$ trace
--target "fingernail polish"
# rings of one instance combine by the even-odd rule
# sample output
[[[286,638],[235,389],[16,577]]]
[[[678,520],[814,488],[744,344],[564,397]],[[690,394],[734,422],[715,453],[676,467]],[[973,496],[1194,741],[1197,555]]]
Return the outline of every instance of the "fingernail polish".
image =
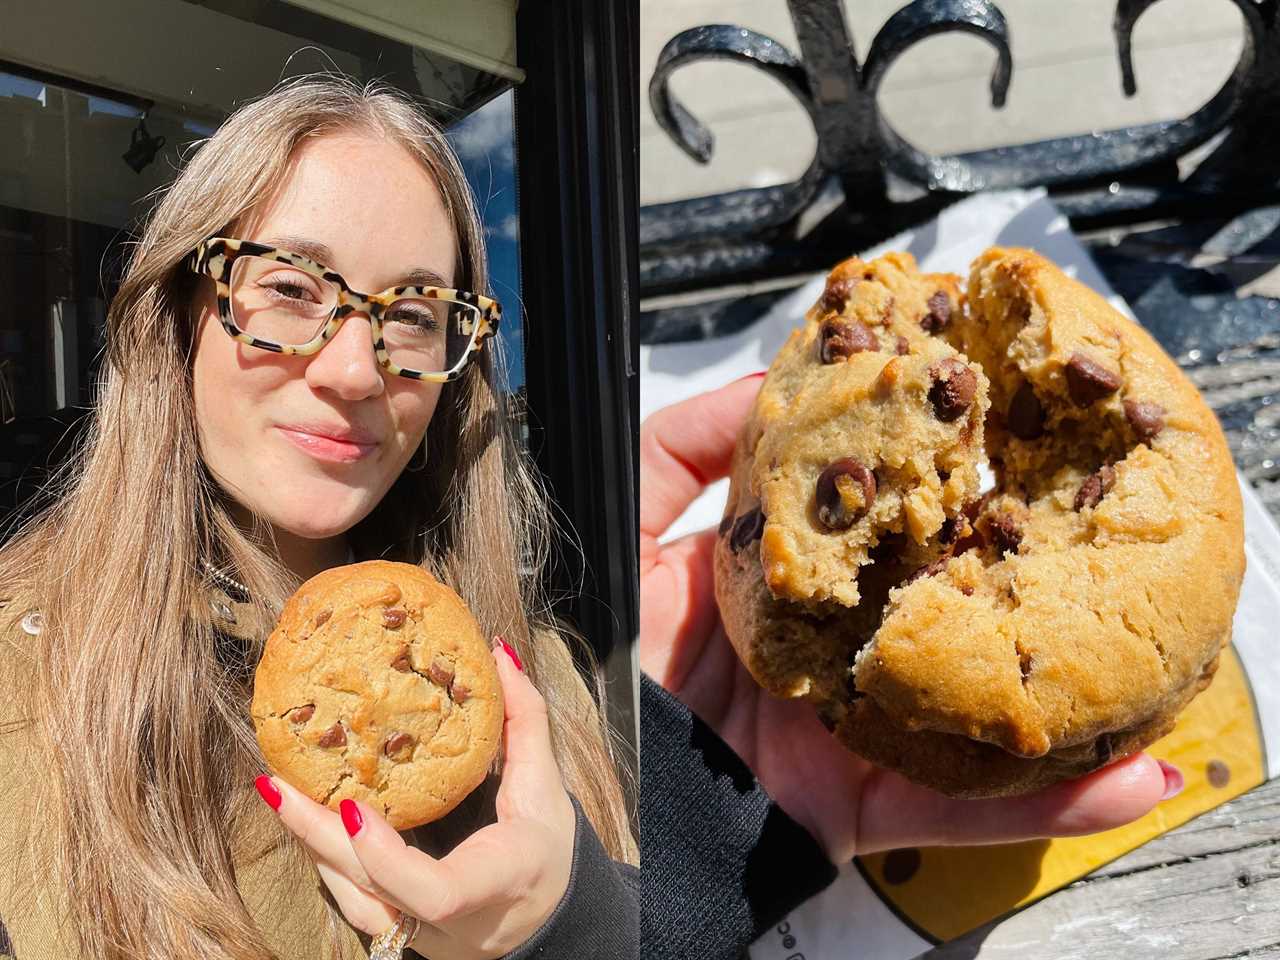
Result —
[[[1163,760],[1157,760],[1164,776],[1165,786],[1161,801],[1168,800],[1178,795],[1184,787],[1184,778],[1180,770],[1175,766]]]
[[[497,643],[500,644],[502,648],[518,669],[523,673],[523,667],[522,662],[515,650],[503,637],[499,636],[495,638]]]
[[[340,815],[345,828],[352,838],[359,832],[363,825],[363,818],[354,800],[344,799],[340,803]]]
[[[282,795],[268,775],[261,775],[255,779],[255,787],[264,801],[274,810],[279,810],[282,802]]]

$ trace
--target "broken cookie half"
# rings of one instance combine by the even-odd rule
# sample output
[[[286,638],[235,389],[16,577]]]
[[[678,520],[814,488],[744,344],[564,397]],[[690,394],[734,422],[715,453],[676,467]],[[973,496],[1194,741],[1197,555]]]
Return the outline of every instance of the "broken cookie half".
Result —
[[[1229,633],[1244,565],[1241,502],[1222,429],[1193,386],[1147,332],[1033,251],[993,249],[977,258],[962,296],[958,278],[919,272],[909,254],[845,262],[831,272],[823,294],[774,360],[735,451],[729,505],[716,551],[716,590],[728,635],[753,676],[774,695],[807,698],[847,747],[928,786],[959,796],[993,796],[1030,791],[1134,752],[1167,731],[1180,709],[1208,683]],[[995,486],[980,489],[979,464],[988,461]]]

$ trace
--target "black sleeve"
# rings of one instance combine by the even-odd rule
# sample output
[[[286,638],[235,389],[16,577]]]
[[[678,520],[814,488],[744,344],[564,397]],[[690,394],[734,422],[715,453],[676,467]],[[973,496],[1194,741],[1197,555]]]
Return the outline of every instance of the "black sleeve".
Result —
[[[639,872],[636,868],[610,859],[576,798],[571,797],[576,816],[573,862],[568,886],[559,904],[541,928],[523,944],[500,960],[528,960],[532,958],[634,960],[639,957]]]
[[[745,764],[714,732],[649,677],[642,676],[642,726],[641,783],[642,938],[645,960],[737,960],[745,947],[797,905],[832,883],[838,872],[812,837],[773,803]]]

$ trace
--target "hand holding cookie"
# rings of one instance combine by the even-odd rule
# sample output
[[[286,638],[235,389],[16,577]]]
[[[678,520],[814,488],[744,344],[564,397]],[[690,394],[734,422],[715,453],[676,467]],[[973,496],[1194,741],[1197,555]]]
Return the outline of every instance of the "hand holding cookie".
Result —
[[[433,960],[485,960],[501,956],[528,940],[548,918],[567,890],[574,843],[575,814],[552,754],[545,701],[514,660],[510,648],[499,642],[493,652],[504,701],[506,741],[501,784],[496,796],[497,822],[477,831],[439,860],[405,843],[390,823],[366,802],[342,799],[339,813],[332,812],[279,778],[260,777],[258,791],[276,810],[283,824],[302,841],[346,919],[356,928],[373,936],[384,932],[402,914],[420,921],[410,947]]]
[[[644,670],[686,704],[740,755],[779,804],[820,842],[835,863],[855,854],[908,845],[992,843],[1051,836],[1077,835],[1108,829],[1138,818],[1181,786],[1181,774],[1140,752],[1082,778],[1060,783],[1035,794],[1002,799],[956,800],[914,784],[855,755],[829,734],[808,702],[771,697],[751,677],[726,637],[713,590],[713,559],[718,532],[709,530],[660,545],[658,538],[707,485],[729,474],[735,442],[759,391],[760,378],[750,378],[659,411],[642,424],[640,444],[641,508],[641,663]],[[741,538],[753,534],[744,523]]]

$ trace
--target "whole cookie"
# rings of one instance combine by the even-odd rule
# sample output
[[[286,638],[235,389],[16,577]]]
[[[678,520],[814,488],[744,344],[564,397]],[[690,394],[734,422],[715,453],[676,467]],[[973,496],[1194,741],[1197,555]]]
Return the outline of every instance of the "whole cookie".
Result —
[[[845,746],[924,785],[961,797],[1025,793],[1137,751],[1170,729],[1179,710],[1210,681],[1229,631],[1244,569],[1242,511],[1234,468],[1220,426],[1193,386],[1147,332],[1033,251],[992,249],[975,261],[965,298],[950,295],[945,324],[930,315],[930,292],[947,290],[941,278],[920,274],[907,255],[848,261],[831,273],[826,291],[774,362],[734,454],[728,515],[715,553],[717,594],[728,635],[756,680],[775,695],[807,697]],[[871,314],[873,304],[908,343],[903,356],[854,351],[837,363],[818,346],[831,326]],[[857,461],[874,479],[830,490],[814,472],[820,452]],[[888,416],[875,411],[887,401],[871,387],[894,364],[913,370]],[[984,446],[997,486],[980,494],[970,472],[981,452]],[[946,430],[976,411],[986,415],[965,437]],[[847,528],[824,522],[823,503],[841,508]],[[928,388],[920,371],[951,370]],[[960,369],[973,371],[974,383],[951,384]]]
[[[460,597],[416,565],[370,561],[329,569],[310,579],[288,600],[257,667],[251,711],[263,755],[271,769],[310,797],[336,811],[342,798],[358,799],[380,810],[395,829],[407,829],[443,817],[482,782],[497,752],[504,718],[502,692],[488,643]]]

